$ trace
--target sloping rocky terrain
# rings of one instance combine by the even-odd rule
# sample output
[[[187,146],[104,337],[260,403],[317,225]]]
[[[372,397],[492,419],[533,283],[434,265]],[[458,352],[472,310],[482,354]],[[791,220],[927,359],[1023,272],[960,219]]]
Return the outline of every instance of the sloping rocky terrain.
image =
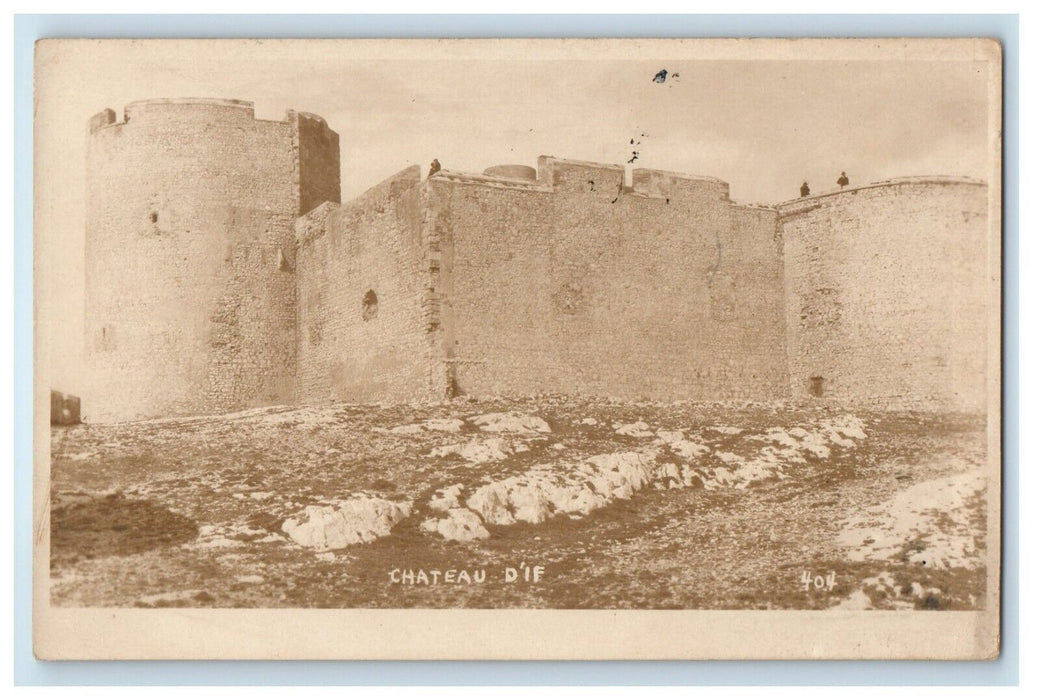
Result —
[[[985,592],[985,418],[955,414],[871,412],[824,405],[744,405],[593,402],[543,397],[521,400],[455,401],[433,406],[274,407],[224,415],[57,428],[52,431],[51,600],[61,606],[709,608],[736,609],[972,609],[981,606]]]

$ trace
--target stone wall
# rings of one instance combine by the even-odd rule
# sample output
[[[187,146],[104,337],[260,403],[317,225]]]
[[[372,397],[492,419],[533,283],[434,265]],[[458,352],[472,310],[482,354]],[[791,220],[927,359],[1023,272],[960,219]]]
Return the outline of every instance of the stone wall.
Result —
[[[444,357],[458,392],[478,396],[543,392],[662,399],[780,398],[787,392],[781,253],[776,211],[737,206],[728,200],[725,182],[639,169],[633,173],[633,189],[625,187],[622,167],[542,158],[537,183],[443,173],[429,180],[430,213],[444,249],[438,293],[442,308]]]
[[[299,309],[298,399],[305,403],[332,401],[384,401],[431,397],[431,341],[425,321],[428,259],[422,233],[420,173],[418,166],[402,171],[343,206],[327,204],[302,217],[297,224],[297,274]]]
[[[726,183],[711,178],[635,168],[628,185],[623,167],[541,157],[537,172],[523,166],[496,166],[479,175],[443,170],[424,182],[418,167],[406,169],[341,207],[338,135],[315,115],[290,111],[284,121],[255,120],[251,102],[204,100],[152,100],[128,105],[121,123],[111,109],[98,113],[88,123],[86,275],[86,342],[92,377],[85,395],[92,421],[224,411],[294,402],[430,400],[461,394],[480,396],[554,393],[662,400],[776,399],[820,395],[844,400],[984,407],[987,211],[986,186],[952,178],[908,179],[795,200],[770,209],[730,202]]]
[[[799,398],[816,393],[841,400],[875,401],[885,405],[946,405],[983,410],[985,406],[988,224],[987,191],[984,184],[952,178],[919,178],[899,180],[796,200],[780,205],[785,247],[788,346],[790,356],[792,396]]]
[[[128,104],[122,123],[107,109],[89,121],[87,168],[86,267],[86,347],[91,376],[88,403],[93,421],[232,410],[245,407],[293,401],[296,370],[296,304],[294,222],[300,210],[298,172],[312,172],[307,190],[331,195],[332,187],[316,184],[331,168],[300,168],[295,117],[280,122],[255,120],[251,103],[229,100],[159,100]],[[338,185],[338,145],[335,152],[318,156],[324,163],[335,159]],[[307,145],[308,153],[321,152],[316,146]]]

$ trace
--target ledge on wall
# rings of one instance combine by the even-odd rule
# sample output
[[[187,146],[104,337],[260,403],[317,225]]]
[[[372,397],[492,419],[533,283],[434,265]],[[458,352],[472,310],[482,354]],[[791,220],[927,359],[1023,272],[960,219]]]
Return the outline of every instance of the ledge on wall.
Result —
[[[702,191],[707,192],[714,198],[728,200],[730,186],[724,181],[713,177],[644,168],[632,169],[632,186],[625,185],[625,166],[616,164],[567,159],[543,155],[538,158],[537,168],[513,164],[493,166],[486,169],[481,174],[445,169],[440,170],[430,177],[430,181],[446,181],[455,183],[500,188],[547,192],[559,191],[559,175],[588,172],[608,175],[614,184],[606,189],[596,191],[613,194],[618,183],[622,186],[622,193],[663,200]],[[591,178],[591,186],[596,178]]]
[[[985,181],[962,176],[931,175],[933,176],[911,176],[887,179],[859,186],[833,189],[804,197],[799,197],[776,204],[775,208],[786,214],[798,213],[820,207],[825,200],[843,195],[853,195],[864,190],[868,190],[909,185],[961,185],[988,186]]]

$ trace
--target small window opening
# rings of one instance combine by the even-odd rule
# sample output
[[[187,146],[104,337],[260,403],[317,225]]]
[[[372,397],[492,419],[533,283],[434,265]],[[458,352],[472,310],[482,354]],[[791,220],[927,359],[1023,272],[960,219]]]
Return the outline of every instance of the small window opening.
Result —
[[[378,315],[378,299],[376,293],[370,289],[365,294],[362,301],[362,319],[366,321],[373,319]]]
[[[820,376],[814,376],[810,378],[809,391],[810,395],[817,397],[823,397],[823,385],[824,379]]]

